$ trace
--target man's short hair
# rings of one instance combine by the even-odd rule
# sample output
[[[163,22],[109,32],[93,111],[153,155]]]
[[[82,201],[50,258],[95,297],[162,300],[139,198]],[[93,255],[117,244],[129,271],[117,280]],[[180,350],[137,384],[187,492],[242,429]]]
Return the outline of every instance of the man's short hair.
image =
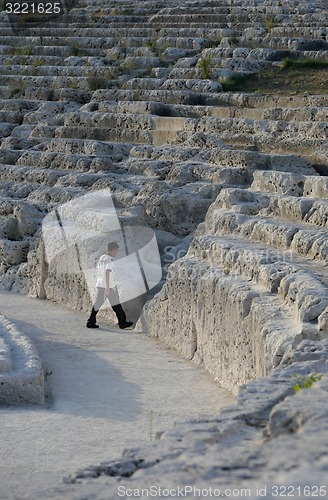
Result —
[[[119,248],[119,245],[115,242],[109,242],[107,248],[109,253],[110,251],[111,253],[111,251]]]

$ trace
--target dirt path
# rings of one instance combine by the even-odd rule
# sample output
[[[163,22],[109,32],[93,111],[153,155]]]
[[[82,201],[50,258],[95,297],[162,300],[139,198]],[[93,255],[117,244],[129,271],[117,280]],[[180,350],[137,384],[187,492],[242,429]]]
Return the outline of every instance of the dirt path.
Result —
[[[146,440],[154,439],[156,432],[173,427],[174,421],[195,416],[201,413],[216,413],[220,407],[233,403],[233,396],[213,381],[204,371],[145,335],[125,332],[106,324],[100,330],[89,330],[85,328],[84,314],[67,310],[51,303],[0,291],[0,312],[12,321],[34,341],[41,356],[45,370],[52,374],[47,377],[49,404],[44,408],[0,408],[0,499],[33,498],[33,493],[61,483],[63,477],[82,467],[119,457],[125,448],[135,446]]]

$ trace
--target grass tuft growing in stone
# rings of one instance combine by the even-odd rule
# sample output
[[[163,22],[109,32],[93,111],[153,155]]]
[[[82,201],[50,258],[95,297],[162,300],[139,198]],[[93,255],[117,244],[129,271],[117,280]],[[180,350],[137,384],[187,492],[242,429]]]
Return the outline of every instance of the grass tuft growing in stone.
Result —
[[[71,49],[72,51],[74,56],[79,57],[83,55],[83,52],[81,48],[78,43],[74,43],[71,45]]]
[[[211,79],[212,74],[213,70],[213,58],[210,56],[203,56],[205,57],[201,57],[198,61],[197,66],[200,72],[202,79],[206,80]]]
[[[152,40],[149,40],[145,41],[143,45],[148,48],[155,54],[157,55],[158,54],[157,43],[156,39]]]
[[[322,379],[323,378],[323,374],[312,373],[314,374],[307,376],[302,376],[300,380],[301,381],[297,383],[291,388],[296,392],[298,392],[303,389],[307,388],[311,388],[313,384],[314,383]],[[299,376],[295,375],[294,377],[296,378]]]
[[[107,79],[100,77],[90,77],[87,79],[88,85],[88,89],[92,91],[103,89],[110,88],[110,83]]]
[[[253,74],[251,75],[236,75],[228,79],[226,79],[220,80],[221,86],[222,84],[223,91],[229,91],[242,90],[244,86],[244,85],[248,80],[250,76],[253,76]]]
[[[269,18],[265,21],[265,28],[268,33],[270,33],[272,30],[276,25],[276,24],[273,18],[271,17]]]
[[[134,11],[133,8],[125,8],[120,11],[120,15],[126,16],[130,16],[132,15]]]
[[[40,57],[39,57],[35,59],[34,59],[32,63],[34,67],[39,67],[44,65],[44,63]]]
[[[10,98],[14,98],[21,97],[23,96],[27,86],[26,82],[22,81],[23,82],[20,82],[19,86],[15,87],[11,90],[10,97]]]
[[[235,36],[230,37],[229,40],[229,44],[232,46],[238,46],[239,42],[239,38],[238,37],[234,35]]]
[[[38,14],[28,13],[29,14],[24,14],[20,16],[19,21],[22,23],[30,23],[39,22],[37,21],[41,19],[39,18],[42,17]]]
[[[104,14],[104,9],[102,8],[97,9],[93,14],[92,12],[91,16],[92,20],[98,20],[102,18]]]
[[[17,55],[17,56],[20,55],[28,56],[32,54],[32,52],[31,48],[27,47],[12,47],[10,51],[10,54],[14,56]]]
[[[215,41],[211,41],[208,46],[208,48],[216,48],[220,46],[221,42],[221,40],[213,40]]]

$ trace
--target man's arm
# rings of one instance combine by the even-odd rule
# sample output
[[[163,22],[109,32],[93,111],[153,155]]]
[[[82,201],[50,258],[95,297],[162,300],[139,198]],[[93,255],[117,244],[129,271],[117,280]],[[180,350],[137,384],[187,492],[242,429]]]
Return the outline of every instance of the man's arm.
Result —
[[[104,294],[107,296],[109,295],[110,281],[110,275],[111,269],[106,269],[106,286]]]

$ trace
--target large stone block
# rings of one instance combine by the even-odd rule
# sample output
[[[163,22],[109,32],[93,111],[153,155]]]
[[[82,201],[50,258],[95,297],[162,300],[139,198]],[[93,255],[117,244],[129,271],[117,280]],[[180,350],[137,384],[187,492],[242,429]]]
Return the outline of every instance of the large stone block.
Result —
[[[149,334],[159,338],[173,347],[187,358],[203,364],[220,383],[234,391],[238,385],[247,381],[270,373],[274,366],[279,364],[283,351],[282,345],[287,340],[298,335],[297,329],[293,326],[282,306],[272,295],[264,292],[239,275],[233,273],[233,269],[213,267],[198,259],[192,259],[187,256],[169,267],[168,280],[161,292],[154,297],[145,310],[145,318]],[[289,333],[284,335],[284,325],[288,324]]]
[[[33,404],[44,404],[44,376],[41,361],[32,342],[7,319],[0,314],[0,405]]]

